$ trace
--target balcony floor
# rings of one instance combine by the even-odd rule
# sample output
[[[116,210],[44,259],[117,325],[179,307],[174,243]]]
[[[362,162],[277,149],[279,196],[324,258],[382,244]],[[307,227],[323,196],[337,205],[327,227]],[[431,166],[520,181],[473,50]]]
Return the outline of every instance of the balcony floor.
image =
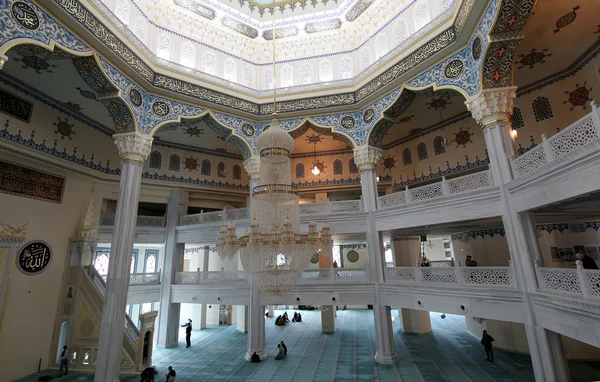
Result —
[[[246,335],[238,332],[234,326],[224,327],[211,326],[206,330],[192,332],[192,349],[185,349],[184,342],[180,342],[180,348],[155,351],[155,363],[159,371],[156,380],[163,381],[167,366],[172,365],[177,372],[177,382],[218,380],[231,381],[344,381],[358,380],[371,381],[534,381],[533,373],[529,356],[495,349],[495,365],[485,361],[485,354],[478,340],[466,332],[464,317],[449,315],[443,321],[439,314],[431,313],[433,333],[423,335],[403,334],[399,327],[398,319],[394,324],[395,342],[398,361],[394,367],[375,364],[373,358],[375,351],[375,336],[372,310],[349,310],[338,312],[336,334],[326,335],[321,333],[320,311],[303,311],[303,323],[289,323],[284,327],[275,327],[273,318],[268,319],[266,325],[267,350],[275,354],[277,341],[284,340],[288,348],[288,356],[282,361],[275,361],[272,355],[260,364],[247,363],[243,358],[246,350]],[[569,362],[573,381],[600,380],[600,361],[594,362]],[[92,374],[70,374],[59,381],[93,381]],[[140,381],[138,376],[123,376],[120,381]],[[56,370],[41,374],[56,375]],[[184,341],[184,333],[180,332],[180,339]],[[24,381],[35,381],[36,377]]]

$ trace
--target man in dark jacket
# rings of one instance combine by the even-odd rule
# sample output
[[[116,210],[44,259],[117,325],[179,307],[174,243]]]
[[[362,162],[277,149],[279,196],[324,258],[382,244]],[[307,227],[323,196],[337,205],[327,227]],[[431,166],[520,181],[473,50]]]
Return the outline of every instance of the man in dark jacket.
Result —
[[[189,318],[188,323],[186,329],[186,348],[190,348],[191,346],[191,338],[192,324],[192,320],[190,319]]]
[[[284,355],[287,355],[287,347],[282,340],[281,342],[280,340],[280,344],[284,351]]]
[[[481,340],[481,344],[483,345],[486,352],[487,360],[493,363],[494,361],[493,353],[492,348],[492,342],[495,340],[489,335],[488,335],[486,330],[483,330],[483,336]]]
[[[576,258],[582,262],[582,265],[584,269],[593,269],[598,270],[599,268],[595,261],[590,257],[586,255],[588,254],[583,254],[578,252],[577,254],[576,252]]]

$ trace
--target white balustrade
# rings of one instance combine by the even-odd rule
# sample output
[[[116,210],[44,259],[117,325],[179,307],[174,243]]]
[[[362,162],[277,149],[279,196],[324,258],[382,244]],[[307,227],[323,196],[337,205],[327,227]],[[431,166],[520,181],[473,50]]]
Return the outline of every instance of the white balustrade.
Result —
[[[577,269],[567,268],[549,268],[536,266],[536,271],[538,282],[538,287],[542,292],[551,293],[557,293],[571,295],[576,295],[585,299],[600,299],[600,270],[584,270],[579,259],[576,263]]]
[[[591,101],[591,112],[566,128],[549,138],[542,134],[542,144],[531,149],[511,162],[516,177],[520,177],[568,154],[600,138],[600,116],[596,101]]]
[[[137,216],[136,222],[136,226],[141,227],[165,227],[165,216]],[[101,216],[99,225],[104,226],[114,226],[115,215],[106,214]]]
[[[247,273],[243,271],[233,272],[216,271],[204,272],[197,271],[199,272],[177,272],[175,278],[175,284],[186,285],[208,285],[247,284]]]
[[[368,282],[368,275],[366,269],[329,268],[331,269],[321,269],[309,270],[302,272],[297,284],[322,283],[333,283],[356,282]]]
[[[488,287],[515,288],[513,273],[511,267],[396,267],[394,268],[385,268],[385,278],[386,282],[398,283],[425,284],[451,284],[470,287],[473,286],[479,287],[484,286]]]
[[[155,273],[134,273],[130,274],[130,285],[160,285],[160,272]]]
[[[404,191],[396,192],[378,198],[378,208],[383,209],[400,205],[406,205],[411,203],[439,198],[445,196],[453,195],[489,187],[493,185],[491,179],[491,175],[490,170],[486,170],[448,180],[443,176],[440,182],[419,187],[411,188],[407,187]]]

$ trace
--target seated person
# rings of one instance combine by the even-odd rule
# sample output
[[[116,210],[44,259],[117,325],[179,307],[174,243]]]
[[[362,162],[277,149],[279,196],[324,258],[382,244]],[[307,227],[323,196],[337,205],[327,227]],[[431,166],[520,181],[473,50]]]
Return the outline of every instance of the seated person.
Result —
[[[294,312],[294,316],[293,317],[292,322],[298,322],[298,313],[296,312]]]
[[[421,259],[420,266],[423,267],[429,267],[430,265],[430,263],[428,259],[424,256]]]
[[[141,374],[141,381],[144,382],[149,382],[154,381],[154,375],[158,373],[155,367],[155,366],[145,368]]]
[[[275,322],[275,325],[278,326],[284,326],[285,324],[285,322],[281,315],[279,316],[278,316]]]
[[[284,322],[287,322],[285,323],[289,322],[289,318],[287,312],[284,312],[283,316]]]
[[[302,317],[300,313],[298,313],[298,316],[296,322],[302,322]]]
[[[284,358],[285,357],[284,350],[280,344],[277,345],[278,349],[278,353],[275,358],[275,360],[280,360]]]
[[[338,264],[337,261],[334,260],[332,267],[334,268],[338,268]]]
[[[466,267],[476,267],[477,265],[477,261],[472,260],[472,256],[471,255],[467,255],[466,257],[465,264]]]
[[[254,352],[253,353],[251,357],[251,363],[259,363],[261,362],[260,357],[256,354],[258,353]]]

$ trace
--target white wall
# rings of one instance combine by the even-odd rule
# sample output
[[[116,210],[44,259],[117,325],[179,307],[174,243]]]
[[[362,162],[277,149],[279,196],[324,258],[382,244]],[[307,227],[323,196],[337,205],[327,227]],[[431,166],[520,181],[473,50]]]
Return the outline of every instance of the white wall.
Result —
[[[510,254],[505,236],[496,234],[492,237],[486,234],[484,238],[478,237],[472,238],[466,243],[459,239],[454,239],[451,244],[453,248],[455,259],[462,266],[464,266],[466,256],[470,254],[477,263],[478,266],[509,266]]]
[[[542,265],[546,267],[556,267],[575,268],[574,261],[566,261],[559,259],[553,258],[551,252],[551,247],[562,248],[572,248],[575,254],[574,247],[578,246],[595,247],[598,252],[600,252],[600,231],[596,231],[592,228],[588,228],[583,232],[579,233],[573,232],[569,229],[564,230],[562,233],[558,230],[554,230],[550,233],[542,230],[537,230],[537,239]],[[600,266],[600,262],[597,258],[596,263]]]

